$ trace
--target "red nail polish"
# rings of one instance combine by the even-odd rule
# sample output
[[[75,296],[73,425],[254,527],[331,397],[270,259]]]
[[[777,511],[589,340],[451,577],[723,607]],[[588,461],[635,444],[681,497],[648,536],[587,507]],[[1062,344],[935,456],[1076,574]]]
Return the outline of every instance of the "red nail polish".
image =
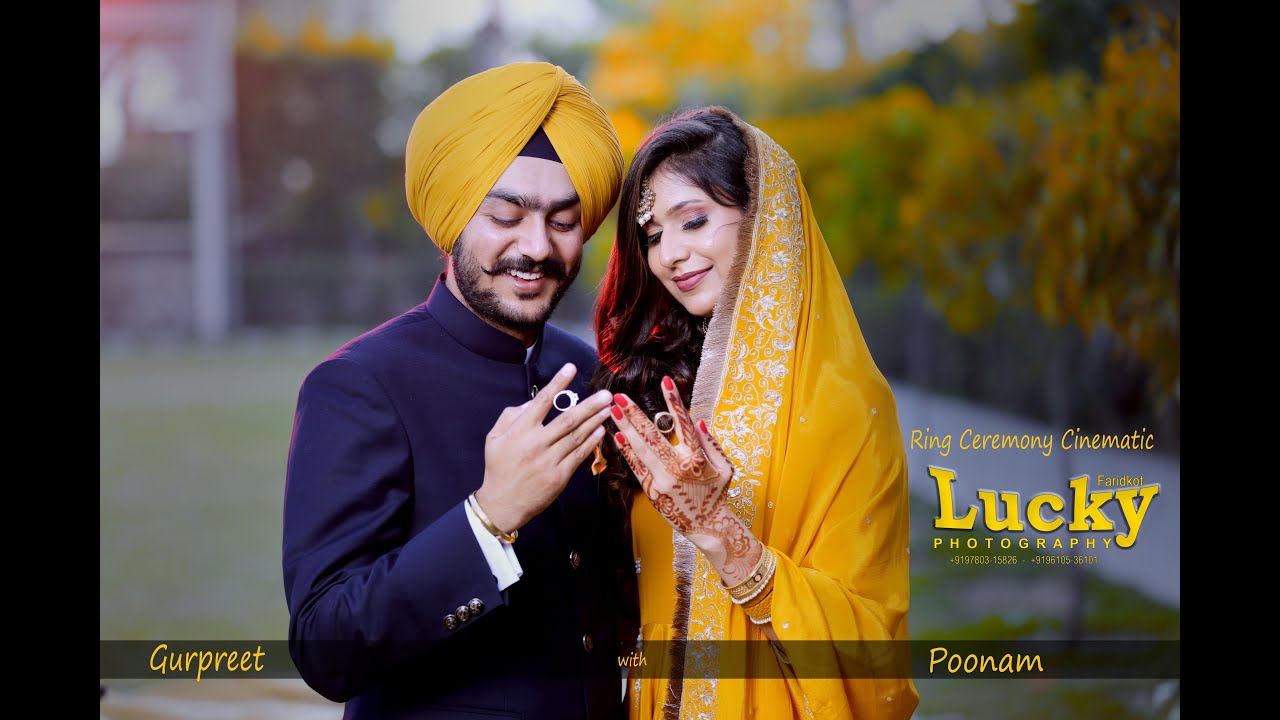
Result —
[[[707,427],[705,421],[700,419],[698,422],[698,426],[701,432],[705,434],[710,435],[709,429]]]
[[[619,407],[615,406],[611,408],[611,413],[615,420],[621,420],[623,417],[623,411]]]
[[[674,391],[675,387],[673,380],[668,376],[664,376],[662,383],[664,388],[668,391]]]
[[[619,445],[626,445],[626,440],[624,435],[620,432],[616,432],[614,435],[615,442]]]
[[[627,399],[623,395],[619,394],[615,394],[614,399],[615,403],[621,408],[625,409],[628,405]]]

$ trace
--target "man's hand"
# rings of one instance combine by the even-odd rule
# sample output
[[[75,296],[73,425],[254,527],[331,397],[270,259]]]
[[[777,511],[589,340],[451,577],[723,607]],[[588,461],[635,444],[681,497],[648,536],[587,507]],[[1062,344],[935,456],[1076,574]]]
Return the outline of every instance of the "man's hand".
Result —
[[[504,410],[487,436],[485,448],[485,473],[483,483],[475,498],[497,528],[508,533],[516,531],[553,502],[563,489],[573,473],[593,451],[604,434],[603,422],[608,415],[612,396],[607,390],[602,390],[584,399],[548,424],[543,425],[543,420],[551,410],[555,395],[569,385],[576,373],[576,367],[567,363],[534,398],[520,407],[510,407]]]

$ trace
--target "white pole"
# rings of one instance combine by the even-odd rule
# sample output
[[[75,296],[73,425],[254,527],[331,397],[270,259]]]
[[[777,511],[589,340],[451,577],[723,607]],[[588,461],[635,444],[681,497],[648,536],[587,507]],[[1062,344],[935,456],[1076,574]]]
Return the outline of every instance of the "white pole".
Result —
[[[224,340],[229,335],[231,320],[231,288],[230,257],[232,250],[229,217],[231,205],[228,201],[228,123],[232,101],[232,55],[234,39],[234,3],[229,0],[211,0],[200,4],[200,12],[204,17],[194,28],[198,62],[197,79],[202,112],[193,136],[192,189],[193,226],[192,285],[195,330],[198,340],[211,343]]]

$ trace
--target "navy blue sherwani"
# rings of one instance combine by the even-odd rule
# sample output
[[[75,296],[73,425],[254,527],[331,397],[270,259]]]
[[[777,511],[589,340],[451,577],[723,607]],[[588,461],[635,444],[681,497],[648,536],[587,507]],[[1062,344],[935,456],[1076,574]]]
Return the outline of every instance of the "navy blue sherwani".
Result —
[[[604,487],[583,463],[556,502],[521,528],[514,548],[524,576],[501,593],[464,512],[464,501],[483,481],[485,437],[505,407],[522,405],[568,361],[579,368],[571,388],[584,399],[599,358],[589,345],[548,324],[527,363],[523,344],[483,322],[455,298],[440,279],[425,303],[346,344],[312,371],[301,387],[287,471],[284,511],[283,562],[291,655],[303,678],[322,695],[346,704],[346,718],[517,718],[556,720],[621,717],[619,656],[636,631],[621,618],[623,571],[635,573],[619,515],[609,508]]]

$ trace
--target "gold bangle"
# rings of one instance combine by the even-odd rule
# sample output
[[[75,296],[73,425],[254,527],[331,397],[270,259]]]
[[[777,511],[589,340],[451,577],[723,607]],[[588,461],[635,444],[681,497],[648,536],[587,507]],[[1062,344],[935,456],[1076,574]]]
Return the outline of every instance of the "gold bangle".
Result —
[[[744,610],[754,624],[761,625],[771,622],[771,613],[772,585],[768,590],[754,602],[742,606]]]
[[[745,579],[734,585],[726,588],[732,598],[741,600],[755,591],[764,581],[764,571],[769,561],[769,549],[762,545],[762,553],[756,565],[750,572]]]
[[[518,530],[508,534],[499,529],[490,519],[481,507],[473,492],[468,497],[468,501],[473,510],[484,527],[492,534],[501,541],[511,544],[515,542],[518,536]]]
[[[749,608],[765,601],[771,595],[774,585],[772,575],[758,590],[756,594],[751,597],[741,601],[733,601],[745,608]]]
[[[748,601],[760,593],[763,588],[772,578],[776,568],[776,556],[770,548],[762,545],[763,551],[761,557],[756,566],[745,580],[727,589],[734,602],[739,604]]]

